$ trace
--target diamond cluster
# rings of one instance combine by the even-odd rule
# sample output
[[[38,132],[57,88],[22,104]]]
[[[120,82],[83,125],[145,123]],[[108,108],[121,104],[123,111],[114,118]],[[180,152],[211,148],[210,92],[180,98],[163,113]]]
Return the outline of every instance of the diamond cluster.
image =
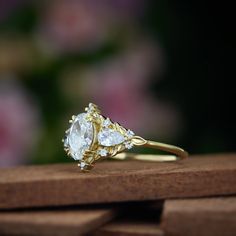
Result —
[[[93,141],[98,144],[98,148],[96,148],[96,152],[98,156],[105,157],[109,156],[109,148],[114,147],[117,145],[124,145],[125,148],[129,149],[133,147],[131,140],[134,135],[134,131],[122,129],[122,132],[116,128],[113,122],[109,118],[105,118],[101,116],[97,108],[94,104],[90,104],[86,109],[86,113],[82,113],[72,117],[71,124],[70,128],[66,132],[66,136],[64,140],[64,147],[68,154],[74,159],[80,161],[79,165],[81,169],[85,169],[89,165],[84,157],[86,151],[90,151],[94,152],[93,147]],[[98,131],[97,137],[94,137],[95,132],[94,128]]]

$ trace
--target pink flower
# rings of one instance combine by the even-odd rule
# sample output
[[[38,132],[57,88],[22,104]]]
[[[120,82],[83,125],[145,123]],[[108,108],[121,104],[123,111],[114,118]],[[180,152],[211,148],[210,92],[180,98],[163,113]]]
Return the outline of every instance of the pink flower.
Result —
[[[26,163],[29,159],[29,155],[35,145],[39,129],[39,116],[38,111],[36,107],[31,98],[27,95],[25,91],[19,84],[19,83],[11,79],[7,79],[7,81],[5,77],[0,79],[0,167],[16,165]]]
[[[120,29],[125,27],[130,24],[136,12],[139,12],[145,2],[140,0],[117,1],[113,0],[109,1],[105,0],[62,0],[60,1],[54,1],[51,3],[46,5],[45,14],[41,16],[43,20],[41,26],[40,33],[42,41],[48,45],[47,50],[53,49],[60,52],[70,52],[96,49],[102,45],[105,41],[111,37],[114,37],[114,33],[120,31]]]

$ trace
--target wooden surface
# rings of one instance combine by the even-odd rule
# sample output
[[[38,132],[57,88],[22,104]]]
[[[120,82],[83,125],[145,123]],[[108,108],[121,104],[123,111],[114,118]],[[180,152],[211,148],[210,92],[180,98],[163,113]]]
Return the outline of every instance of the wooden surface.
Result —
[[[159,226],[159,221],[161,213],[160,209],[163,205],[163,202],[155,204],[155,208],[153,207],[153,203],[147,202],[136,203],[114,204],[111,206],[90,206],[70,207],[66,207],[42,209],[12,210],[4,210],[0,211],[0,235],[32,235],[36,236],[47,235],[66,235],[70,236],[76,235],[105,236],[113,235],[120,236],[132,236],[136,235],[143,236],[163,236],[163,232]]]
[[[62,209],[40,210],[16,211],[4,212],[0,212],[0,235],[64,235],[68,235],[68,236],[85,234],[86,233],[97,228],[113,218],[117,211],[110,209],[78,209]]]
[[[236,235],[236,197],[229,197],[227,198],[215,198],[203,199],[167,200],[164,205],[164,210],[162,218],[162,228],[166,236],[200,236],[232,236]]]
[[[129,201],[150,200],[172,198],[195,197],[236,194],[236,154],[222,154],[220,155],[210,155],[198,157],[192,157],[185,161],[168,163],[161,163],[116,161],[104,162],[98,163],[94,169],[89,173],[81,173],[76,163],[51,165],[21,167],[10,169],[0,170],[0,208],[4,209],[41,206],[56,206],[78,204],[103,203]]]
[[[164,236],[164,231],[159,227],[161,214],[162,213],[163,201],[154,203],[136,203],[131,207],[124,207],[120,213],[119,217],[99,228],[89,234],[91,236],[136,236],[134,235],[141,236]]]
[[[89,234],[91,236],[141,236],[164,236],[164,233],[157,223],[140,222],[140,221],[134,222],[136,221],[116,221],[118,222],[113,222],[106,225],[97,230],[93,233]]]
[[[0,235],[66,235],[71,236],[75,235],[100,236],[168,236],[232,236],[236,235],[236,197],[230,196],[226,197],[202,198],[166,200],[164,202],[149,202],[144,203],[142,202],[128,203],[110,206],[90,206],[50,208],[46,209],[10,210],[4,210],[0,211]]]

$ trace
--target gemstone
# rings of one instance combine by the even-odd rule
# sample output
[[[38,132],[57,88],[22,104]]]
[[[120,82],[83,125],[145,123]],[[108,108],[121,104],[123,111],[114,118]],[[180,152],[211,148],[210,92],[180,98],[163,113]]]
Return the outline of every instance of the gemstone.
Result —
[[[83,168],[87,165],[86,164],[85,162],[81,162],[80,164],[80,168],[83,169],[85,169]]]
[[[103,157],[107,156],[108,151],[105,149],[100,149],[99,151],[99,155]]]
[[[128,138],[130,138],[134,136],[135,135],[133,131],[129,130],[128,130],[126,134]]]
[[[134,145],[130,142],[125,142],[125,144],[124,142],[125,146],[127,149],[131,149],[133,146]]]
[[[124,136],[119,132],[111,129],[104,129],[98,133],[98,140],[99,144],[103,145],[104,146],[112,146],[120,144],[124,142],[125,140]]]
[[[62,142],[64,143],[64,148],[68,148],[69,144],[68,141],[68,137],[66,135],[63,140],[62,138]]]
[[[107,119],[103,121],[103,126],[107,128],[108,128],[109,125],[111,125],[111,122],[109,118],[107,118]]]
[[[89,149],[90,145],[92,144],[93,136],[93,127],[92,123],[86,120],[87,113],[82,113],[78,115],[77,115],[75,119],[73,121],[71,126],[67,137],[68,143],[67,143],[71,156],[76,160],[81,160],[83,157],[84,152]]]

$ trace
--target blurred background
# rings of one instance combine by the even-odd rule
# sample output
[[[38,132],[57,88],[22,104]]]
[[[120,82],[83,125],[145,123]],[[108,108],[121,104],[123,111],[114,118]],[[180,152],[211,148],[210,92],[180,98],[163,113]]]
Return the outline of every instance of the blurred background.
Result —
[[[176,1],[156,0],[62,0],[58,1],[0,0],[0,167],[28,164],[36,164],[73,161],[65,156],[61,141],[68,126],[68,121],[71,115],[80,113],[89,102],[93,102],[100,106],[104,114],[119,122],[144,137],[181,146],[191,153],[231,152],[236,150],[235,139],[236,128],[235,121],[235,91],[233,71],[233,61],[229,55],[232,51],[234,43],[230,36],[234,34],[233,15],[225,6],[184,0]]]

